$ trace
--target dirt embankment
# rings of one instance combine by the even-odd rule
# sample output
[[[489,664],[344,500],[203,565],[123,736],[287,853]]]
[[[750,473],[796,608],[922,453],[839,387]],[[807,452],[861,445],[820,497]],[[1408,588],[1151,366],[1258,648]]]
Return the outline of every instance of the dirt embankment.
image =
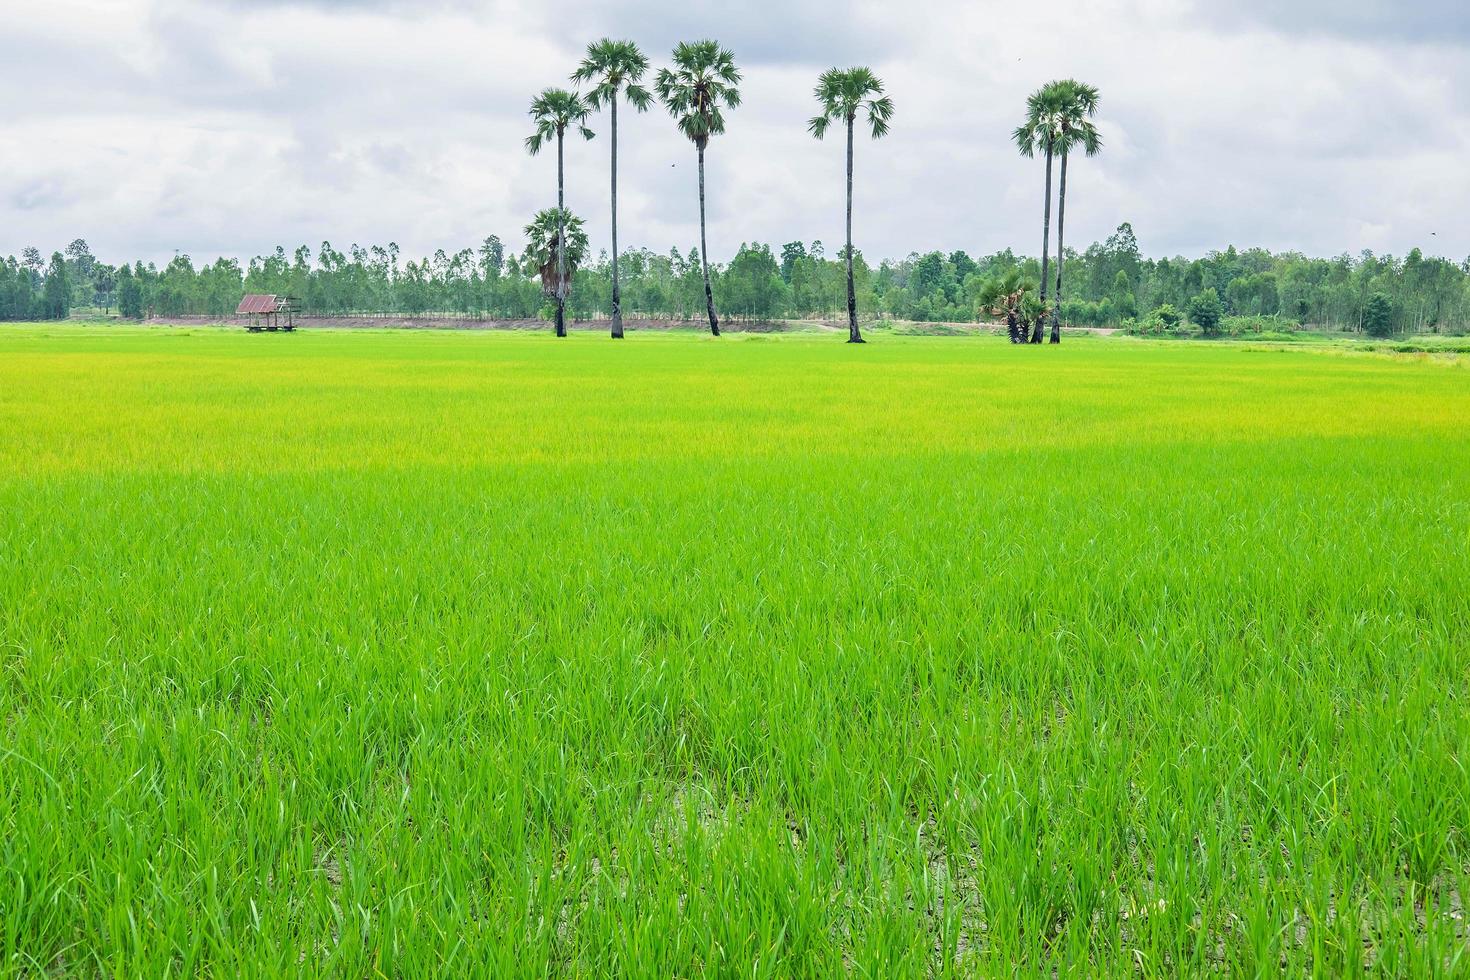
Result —
[[[534,318],[518,319],[480,319],[446,316],[325,316],[305,315],[296,317],[297,328],[376,329],[529,330],[552,330],[551,322]],[[770,333],[823,328],[818,321],[786,321],[721,319],[721,331]],[[177,326],[206,326],[244,329],[245,320],[232,317],[181,316],[147,318],[143,322],[150,325]],[[626,330],[691,330],[707,329],[707,321],[654,318],[626,318]],[[569,329],[581,331],[606,331],[610,329],[610,319],[568,320]]]
[[[534,318],[518,319],[478,319],[449,316],[307,316],[296,318],[299,329],[420,329],[486,331],[550,331],[550,322]],[[921,322],[885,319],[863,322],[863,329],[902,335],[929,336],[954,336],[1004,333],[1004,323]],[[733,333],[846,333],[846,320],[817,319],[766,320],[733,317],[720,319],[721,330]],[[625,318],[625,329],[629,331],[706,331],[708,327],[705,319]],[[232,317],[184,316],[146,318],[148,325],[242,329],[246,326],[244,319]],[[568,321],[568,329],[579,332],[607,332],[611,321],[602,319]],[[1065,328],[1071,333],[1112,334],[1113,330],[1089,328]],[[86,317],[87,322],[98,322],[98,317]],[[113,316],[110,321],[125,322]]]

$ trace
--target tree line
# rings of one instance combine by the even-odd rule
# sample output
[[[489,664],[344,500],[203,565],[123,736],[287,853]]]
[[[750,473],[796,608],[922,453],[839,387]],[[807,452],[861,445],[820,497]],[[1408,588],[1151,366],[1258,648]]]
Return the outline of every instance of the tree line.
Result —
[[[321,316],[373,315],[483,319],[548,319],[554,314],[539,275],[557,231],[543,227],[519,255],[491,235],[477,248],[407,260],[396,245],[278,249],[243,264],[229,257],[201,266],[182,254],[161,267],[141,261],[115,266],[97,260],[81,239],[45,260],[36,248],[0,261],[0,320],[62,319],[74,312],[119,313],[126,317],[230,316],[245,291],[298,296],[308,313]],[[1401,258],[1366,253],[1325,258],[1230,247],[1198,259],[1142,257],[1132,228],[1127,223],[1105,241],[1064,253],[1071,291],[1059,306],[1062,324],[1164,333],[1187,326],[1195,300],[1213,295],[1219,316],[1211,319],[1208,299],[1198,306],[1211,330],[1229,330],[1231,321],[1366,332],[1386,315],[1391,333],[1458,333],[1470,330],[1470,258],[1461,264],[1413,251]],[[964,251],[915,253],[871,267],[860,251],[853,253],[855,301],[868,317],[924,322],[977,322],[1005,316],[1007,293],[1023,286],[1031,297],[1041,276],[1040,260],[1007,251],[972,257]],[[745,245],[726,263],[709,263],[712,289],[726,315],[751,320],[844,318],[848,308],[845,255],[828,253],[821,241]],[[630,248],[620,256],[621,308],[626,317],[695,320],[708,316],[698,247],[662,253]],[[610,254],[600,253],[575,270],[567,297],[566,314],[578,320],[611,320],[603,301],[613,284]],[[581,259],[589,247],[569,237],[569,251]]]

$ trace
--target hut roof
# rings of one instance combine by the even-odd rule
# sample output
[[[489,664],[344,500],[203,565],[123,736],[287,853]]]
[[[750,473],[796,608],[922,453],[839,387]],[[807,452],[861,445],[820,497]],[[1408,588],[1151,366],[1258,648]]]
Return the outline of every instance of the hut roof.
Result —
[[[250,294],[243,297],[236,311],[237,315],[252,314],[269,314],[277,312],[279,307],[277,296],[273,294]]]

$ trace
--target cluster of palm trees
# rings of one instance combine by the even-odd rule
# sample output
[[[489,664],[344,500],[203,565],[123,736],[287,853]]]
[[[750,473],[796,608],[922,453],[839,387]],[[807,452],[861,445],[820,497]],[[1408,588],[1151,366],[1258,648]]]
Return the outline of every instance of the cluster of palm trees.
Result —
[[[524,142],[533,156],[554,141],[557,153],[557,207],[540,211],[525,230],[547,294],[555,301],[555,335],[566,337],[565,308],[572,273],[587,252],[588,240],[581,220],[566,210],[564,148],[567,133],[594,138],[587,121],[593,112],[606,110],[610,113],[611,173],[611,337],[624,337],[618,264],[618,109],[623,101],[640,113],[648,110],[658,98],[697,151],[701,263],[710,333],[721,333],[709,272],[706,227],[705,155],[711,139],[725,132],[725,112],[740,106],[740,74],[731,52],[713,40],[680,43],[671,54],[671,65],[656,72],[651,92],[644,85],[650,61],[632,41],[604,39],[591,43],[570,80],[588,91],[547,88],[533,99],[529,112],[536,129]],[[1034,287],[1019,277],[995,284],[982,301],[993,314],[1007,317],[1012,342],[1025,342],[1028,325],[1033,327],[1029,341],[1040,344],[1045,316],[1051,314],[1051,342],[1059,343],[1067,163],[1070,150],[1081,147],[1089,156],[1098,153],[1102,142],[1091,119],[1098,108],[1098,90],[1073,80],[1051,82],[1028,98],[1026,122],[1015,131],[1016,144],[1027,158],[1042,153],[1046,161],[1046,194],[1040,298],[1030,295]],[[820,109],[807,128],[819,140],[835,125],[846,128],[846,264],[849,343],[864,343],[857,316],[852,225],[855,127],[861,116],[875,139],[888,135],[895,108],[880,79],[867,67],[833,68],[821,73],[814,93]],[[1061,159],[1055,301],[1047,303],[1048,289],[1053,159]]]
[[[592,111],[609,110],[611,140],[612,338],[623,338],[618,260],[617,163],[618,108],[624,100],[640,113],[651,107],[655,97],[643,84],[650,62],[634,42],[603,39],[589,45],[584,59],[570,77],[575,84],[591,86],[585,95],[575,90],[548,88],[534,98],[529,111],[536,129],[525,141],[532,156],[554,141],[557,148],[557,207],[539,212],[526,230],[534,257],[540,264],[544,289],[554,299],[556,336],[566,336],[565,309],[571,274],[587,247],[581,221],[565,209],[564,141],[569,131],[588,140],[594,136],[587,123]],[[658,70],[652,87],[680,130],[695,146],[698,162],[701,263],[709,324],[712,335],[720,334],[707,257],[705,155],[711,139],[725,132],[725,112],[740,106],[740,75],[731,52],[713,40],[680,43],[671,54],[671,66]],[[883,94],[883,83],[867,68],[833,69],[821,74],[815,91],[820,110],[808,127],[820,140],[834,122],[847,126],[847,240],[846,244],[849,342],[863,343],[857,318],[853,273],[852,206],[854,126],[859,115],[864,115],[875,139],[887,134],[893,113],[893,102]]]
[[[1021,153],[1029,159],[1041,153],[1045,160],[1044,228],[1039,302],[1019,326],[1008,318],[1012,343],[1025,343],[1025,324],[1031,324],[1030,343],[1041,344],[1044,322],[1049,311],[1051,322],[1050,343],[1060,343],[1060,310],[1063,290],[1064,228],[1068,161],[1071,150],[1080,148],[1090,157],[1101,151],[1101,137],[1091,120],[1097,113],[1099,94],[1096,88],[1071,79],[1050,82],[1027,98],[1027,119],[1014,131],[1014,139]],[[1053,161],[1060,156],[1060,185],[1058,194],[1057,245],[1057,263],[1055,293],[1049,305],[1048,298]]]
[[[623,337],[617,239],[617,112],[623,100],[641,113],[653,104],[653,95],[642,84],[650,63],[634,42],[605,39],[590,44],[583,60],[571,76],[572,82],[590,85],[588,93],[548,87],[533,100],[529,111],[536,128],[525,144],[534,156],[550,141],[556,141],[558,198],[556,211],[539,213],[526,231],[542,267],[542,278],[555,302],[556,336],[566,336],[565,305],[571,270],[580,256],[573,254],[574,241],[581,232],[581,222],[565,210],[563,141],[570,130],[589,140],[593,137],[586,123],[592,111],[607,109],[611,117],[612,303],[612,338]],[[683,133],[695,145],[698,156],[702,271],[711,333],[719,336],[719,325],[708,268],[705,209],[705,154],[711,138],[725,132],[725,111],[740,105],[740,75],[731,52],[713,40],[680,43],[672,54],[672,67],[660,69],[653,87]],[[547,241],[551,224],[556,228],[555,238]]]

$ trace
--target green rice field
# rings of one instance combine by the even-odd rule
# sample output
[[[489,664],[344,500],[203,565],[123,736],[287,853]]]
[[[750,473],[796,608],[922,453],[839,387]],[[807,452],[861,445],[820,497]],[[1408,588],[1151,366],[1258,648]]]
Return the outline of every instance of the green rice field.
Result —
[[[855,348],[827,336],[590,335],[428,331],[245,331],[32,326],[0,328],[0,977],[387,977],[1455,976],[1470,967],[1470,362],[1461,357],[1100,338],[1018,349],[995,337],[889,337]]]

